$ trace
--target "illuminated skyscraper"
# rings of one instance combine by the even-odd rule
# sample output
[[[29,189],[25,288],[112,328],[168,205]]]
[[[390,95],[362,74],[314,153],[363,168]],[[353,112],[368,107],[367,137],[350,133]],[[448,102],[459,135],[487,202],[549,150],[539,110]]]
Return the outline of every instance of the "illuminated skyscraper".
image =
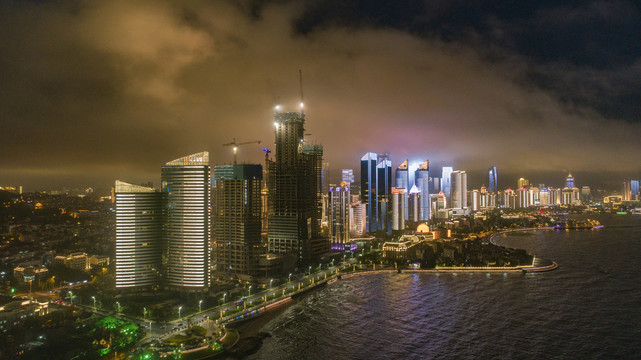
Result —
[[[566,182],[566,188],[574,188],[574,179],[571,173],[567,175]]]
[[[355,180],[354,176],[353,169],[342,169],[342,181],[347,183],[351,185]]]
[[[424,161],[415,172],[415,184],[420,191],[420,220],[425,221],[430,220],[430,207],[429,182],[429,160]]]
[[[441,186],[441,190],[449,199],[449,197],[451,193],[451,173],[453,172],[453,168],[451,167],[443,167],[442,169]]]
[[[212,211],[213,223],[214,259],[218,270],[245,275],[258,275],[258,263],[261,252],[261,203],[262,169],[261,165],[245,164],[214,166],[213,210]]]
[[[405,160],[402,164],[397,167],[395,177],[395,187],[404,189],[404,207],[405,205],[404,211],[405,217],[404,221],[408,219],[408,208],[409,184],[409,177],[408,160]]]
[[[622,200],[625,201],[630,201],[631,199],[631,184],[629,181],[625,180],[624,181],[622,184]]]
[[[516,207],[519,208],[526,208],[529,206],[529,202],[528,189],[523,188],[519,188],[516,192],[516,198],[517,196],[516,203]]]
[[[470,205],[471,203],[470,209],[472,212],[476,212],[480,210],[481,199],[481,195],[479,191],[475,189],[476,190],[472,190],[471,194]]]
[[[510,208],[512,209],[516,208],[516,198],[514,190],[513,190],[509,188],[503,192],[502,202],[501,200],[502,206],[502,207],[506,208]]]
[[[162,190],[166,193],[167,203],[167,211],[165,235],[166,239],[166,284],[171,287],[193,290],[203,290],[209,287],[210,273],[210,175],[209,152],[202,152],[183,157],[169,162],[162,167],[161,174]]]
[[[528,188],[530,185],[530,181],[524,178],[520,178],[518,181],[518,188]]]
[[[496,166],[493,166],[489,169],[488,174],[488,181],[489,179],[488,188],[488,192],[491,193],[496,193],[498,190],[498,182],[497,171]]]
[[[390,203],[391,207],[391,230],[401,230],[405,229],[405,203],[405,188],[391,188],[391,199]]]
[[[359,200],[352,200],[350,207],[349,215],[350,219],[349,223],[350,225],[350,235],[354,237],[358,237],[363,236],[366,232],[366,226],[367,221],[366,214],[366,205]],[[355,195],[352,195],[352,199],[354,199]]]
[[[329,214],[329,231],[333,249],[344,250],[344,245],[349,243],[350,220],[349,213],[351,197],[349,184],[343,181],[340,186],[334,186],[330,185],[329,190],[330,216]]]
[[[631,193],[630,200],[634,201],[638,200],[640,188],[639,185],[640,184],[639,180],[632,180],[630,181],[630,185]]]
[[[163,214],[163,194],[151,188],[115,181],[116,234],[115,265],[116,272],[115,276],[116,288],[150,287],[159,283],[161,271],[161,257]]]
[[[378,230],[384,231],[389,235],[391,235],[391,216],[390,197],[392,185],[392,164],[389,154],[378,154],[377,175],[378,176],[377,183],[378,187],[377,192],[378,218],[377,220]]]
[[[366,232],[374,232],[378,229],[377,220],[378,216],[377,215],[377,173],[376,169],[377,163],[377,155],[372,152],[368,152],[361,159],[361,200],[366,206]]]
[[[415,184],[414,184],[410,190],[409,198],[409,205],[408,207],[409,211],[408,220],[412,222],[420,222],[420,191]]]
[[[467,172],[458,170],[451,173],[451,209],[463,209],[467,208]]]
[[[293,253],[297,255],[300,263],[307,263],[329,250],[329,242],[326,238],[322,238],[320,232],[322,201],[322,163],[323,147],[319,145],[304,145],[304,131],[305,115],[301,112],[275,112],[274,118],[276,154],[275,161],[270,162],[270,210],[268,234],[268,246],[269,252],[279,254]]]

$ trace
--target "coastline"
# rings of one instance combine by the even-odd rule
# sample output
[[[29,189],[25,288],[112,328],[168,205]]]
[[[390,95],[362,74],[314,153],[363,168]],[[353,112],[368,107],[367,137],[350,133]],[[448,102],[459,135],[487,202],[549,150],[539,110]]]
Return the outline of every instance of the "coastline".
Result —
[[[249,318],[229,325],[228,327],[237,331],[239,335],[239,339],[236,344],[222,353],[215,356],[216,358],[233,359],[245,358],[257,352],[261,347],[264,339],[271,336],[270,334],[262,331],[265,325],[288,309],[292,305],[298,303],[304,294],[319,287],[328,283],[324,282],[313,287],[291,300],[267,309],[261,315]],[[429,269],[395,269],[385,268],[368,270],[364,269],[339,275],[336,279],[347,279],[351,277],[384,273],[431,273],[429,274],[449,273],[510,273],[546,272],[556,270],[558,266],[557,262],[551,261],[549,265],[541,266],[493,267],[453,267]],[[488,236],[488,241],[494,245],[496,245],[493,240],[495,236],[506,233],[522,231],[554,230],[553,227],[543,227],[539,228],[532,228],[508,230],[493,233]]]

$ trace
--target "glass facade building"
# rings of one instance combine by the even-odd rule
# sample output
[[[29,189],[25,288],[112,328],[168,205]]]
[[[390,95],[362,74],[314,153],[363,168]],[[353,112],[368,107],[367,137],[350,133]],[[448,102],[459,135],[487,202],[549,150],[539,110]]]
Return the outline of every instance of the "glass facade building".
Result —
[[[115,181],[116,242],[115,251],[115,280],[116,288],[122,289],[127,288],[150,287],[158,284],[161,271],[162,227],[163,223],[163,194],[151,188]]]
[[[420,208],[419,212],[420,214],[420,221],[425,221],[430,220],[430,215],[431,199],[429,193],[429,160],[424,161],[415,172],[415,184],[420,191]]]
[[[162,189],[165,194],[167,203],[165,235],[166,251],[163,255],[166,266],[166,279],[165,284],[170,287],[194,290],[203,290],[209,288],[210,274],[210,186],[210,176],[209,155],[207,151],[183,157],[169,162],[162,167],[161,174]]]

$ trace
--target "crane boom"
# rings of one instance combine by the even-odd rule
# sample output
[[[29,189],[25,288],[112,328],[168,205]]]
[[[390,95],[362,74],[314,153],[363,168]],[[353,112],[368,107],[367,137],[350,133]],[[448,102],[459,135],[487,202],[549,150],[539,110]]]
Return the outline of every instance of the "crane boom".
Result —
[[[256,143],[260,144],[261,140],[248,141],[246,142],[237,143],[235,138],[233,138],[233,142],[223,144],[222,146],[225,147],[229,146],[233,146],[233,151],[234,159],[233,164],[237,164],[237,154],[238,146]]]

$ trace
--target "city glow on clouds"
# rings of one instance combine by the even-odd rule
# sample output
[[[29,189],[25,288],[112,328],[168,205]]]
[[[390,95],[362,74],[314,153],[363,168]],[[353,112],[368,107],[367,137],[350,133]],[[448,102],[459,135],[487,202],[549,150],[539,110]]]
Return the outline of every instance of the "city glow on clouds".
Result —
[[[302,69],[308,141],[325,145],[325,158],[337,175],[341,168],[358,168],[360,156],[366,152],[391,153],[394,167],[406,158],[449,164],[469,172],[485,170],[491,165],[514,172],[561,171],[614,172],[625,168],[638,175],[640,124],[605,118],[588,105],[570,106],[551,93],[520,82],[527,60],[515,55],[504,61],[490,62],[469,45],[412,35],[400,30],[328,26],[304,35],[296,33],[292,25],[303,9],[299,2],[265,5],[259,17],[248,16],[248,9],[233,2],[190,2],[181,4],[153,1],[112,1],[65,3],[19,3],[6,5],[0,14],[3,30],[0,39],[0,71],[2,96],[0,100],[0,152],[7,155],[0,160],[0,183],[21,183],[33,189],[46,188],[48,184],[108,186],[116,178],[133,182],[156,181],[161,164],[185,154],[208,150],[213,164],[232,162],[232,151],[222,143],[260,139],[264,142],[238,148],[238,161],[263,162],[265,145],[273,151],[273,108],[280,103],[285,111],[299,111],[298,69]]]

